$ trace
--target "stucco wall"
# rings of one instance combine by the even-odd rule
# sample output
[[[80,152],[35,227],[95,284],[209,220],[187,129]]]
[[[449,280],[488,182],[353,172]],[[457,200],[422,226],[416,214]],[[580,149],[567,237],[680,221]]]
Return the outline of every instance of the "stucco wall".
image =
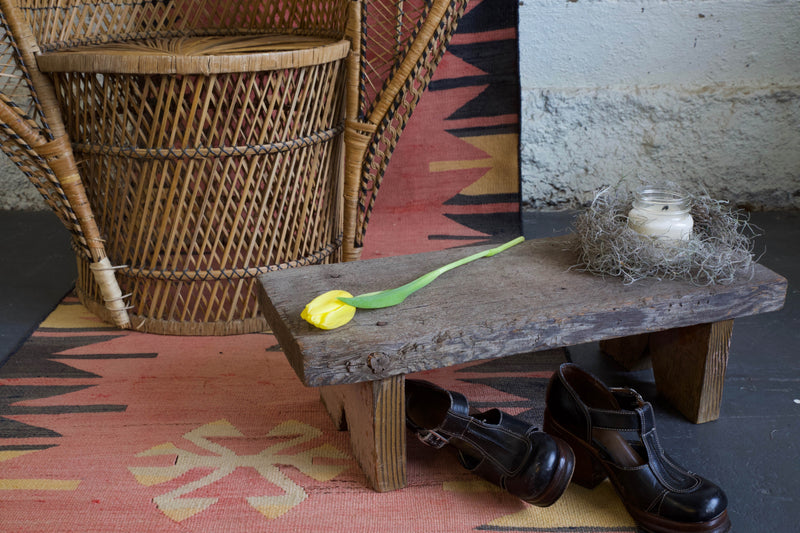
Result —
[[[596,190],[607,185],[634,183],[640,179],[668,179],[694,186],[701,185],[716,196],[760,208],[800,207],[800,0],[523,0],[520,5],[521,149],[522,195],[525,208],[571,208],[590,200]],[[0,155],[0,209],[45,209],[34,188],[6,158]]]
[[[0,210],[14,210],[21,209],[25,210],[34,209],[38,210],[47,208],[42,198],[33,186],[17,167],[13,165],[10,161],[4,154],[0,153]]]
[[[691,187],[703,187],[716,197],[757,208],[800,208],[800,2],[793,0],[525,0],[520,7],[520,44],[522,100],[521,162],[523,202],[526,208],[574,207],[590,200],[600,187],[635,184],[640,180],[670,179]]]

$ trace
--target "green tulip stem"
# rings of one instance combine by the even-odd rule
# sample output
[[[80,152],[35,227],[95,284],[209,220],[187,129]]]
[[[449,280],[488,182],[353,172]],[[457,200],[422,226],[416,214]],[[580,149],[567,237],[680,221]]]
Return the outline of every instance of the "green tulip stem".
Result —
[[[448,271],[480,258],[493,256],[519,243],[524,241],[524,237],[519,237],[500,246],[471,255],[441,267],[397,288],[376,292],[362,294],[351,298],[340,297],[338,300],[357,308],[366,309],[375,309],[393,306],[403,302],[409,295],[434,281],[440,275]]]

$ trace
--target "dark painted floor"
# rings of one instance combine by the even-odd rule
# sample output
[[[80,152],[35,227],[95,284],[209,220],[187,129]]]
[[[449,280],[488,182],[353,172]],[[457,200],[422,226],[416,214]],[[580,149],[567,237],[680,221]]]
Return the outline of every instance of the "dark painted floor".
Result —
[[[570,348],[569,355],[572,360],[596,374],[608,384],[633,386],[656,407],[659,434],[667,453],[684,466],[718,483],[727,492],[734,531],[742,533],[788,533],[800,530],[800,387],[800,359],[797,352],[800,345],[800,212],[753,213],[751,222],[760,227],[762,236],[756,239],[756,254],[763,254],[759,262],[790,279],[786,305],[782,311],[735,320],[720,420],[695,426],[684,419],[657,395],[651,371],[626,372],[599,352],[595,343]],[[51,213],[0,212],[0,254],[0,362],[9,356],[72,287],[76,273],[67,233]],[[572,213],[529,213],[524,216],[526,237],[533,238],[567,233],[572,220]]]
[[[688,422],[657,394],[651,370],[627,372],[600,352],[596,343],[569,348],[569,358],[595,374],[611,386],[626,386],[635,388],[656,407],[658,432],[666,452],[681,465],[716,482],[726,491],[734,531],[742,533],[787,533],[800,531],[800,356],[800,212],[755,212],[749,222],[759,227],[761,236],[756,238],[754,252],[761,256],[759,262],[786,277],[790,282],[784,310],[735,320],[724,387],[720,418],[716,421],[697,425]],[[565,213],[538,213],[525,216],[525,235],[530,238],[565,233],[572,221],[572,215]]]
[[[53,213],[47,212],[36,212],[0,211],[0,301],[0,364],[17,348],[67,293],[72,290],[77,274],[74,256],[70,246],[69,233]]]

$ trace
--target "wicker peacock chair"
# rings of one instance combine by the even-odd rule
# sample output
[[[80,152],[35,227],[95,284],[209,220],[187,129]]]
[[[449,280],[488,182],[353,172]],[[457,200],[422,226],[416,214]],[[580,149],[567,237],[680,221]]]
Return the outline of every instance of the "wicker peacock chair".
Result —
[[[253,288],[256,275],[272,270],[330,261],[357,259],[380,182],[394,147],[462,15],[466,0],[293,0],[289,1],[115,0],[100,3],[72,0],[0,0],[0,69],[0,138],[3,150],[30,179],[72,234],[80,274],[75,288],[82,302],[98,316],[121,327],[166,334],[234,334],[264,330]]]

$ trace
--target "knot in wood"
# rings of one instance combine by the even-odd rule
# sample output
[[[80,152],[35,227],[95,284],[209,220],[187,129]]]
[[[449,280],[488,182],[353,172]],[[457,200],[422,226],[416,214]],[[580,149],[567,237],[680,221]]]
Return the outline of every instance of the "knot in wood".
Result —
[[[387,354],[380,352],[373,352],[368,355],[366,363],[373,373],[378,374],[384,372],[388,368],[389,364],[389,359]]]

